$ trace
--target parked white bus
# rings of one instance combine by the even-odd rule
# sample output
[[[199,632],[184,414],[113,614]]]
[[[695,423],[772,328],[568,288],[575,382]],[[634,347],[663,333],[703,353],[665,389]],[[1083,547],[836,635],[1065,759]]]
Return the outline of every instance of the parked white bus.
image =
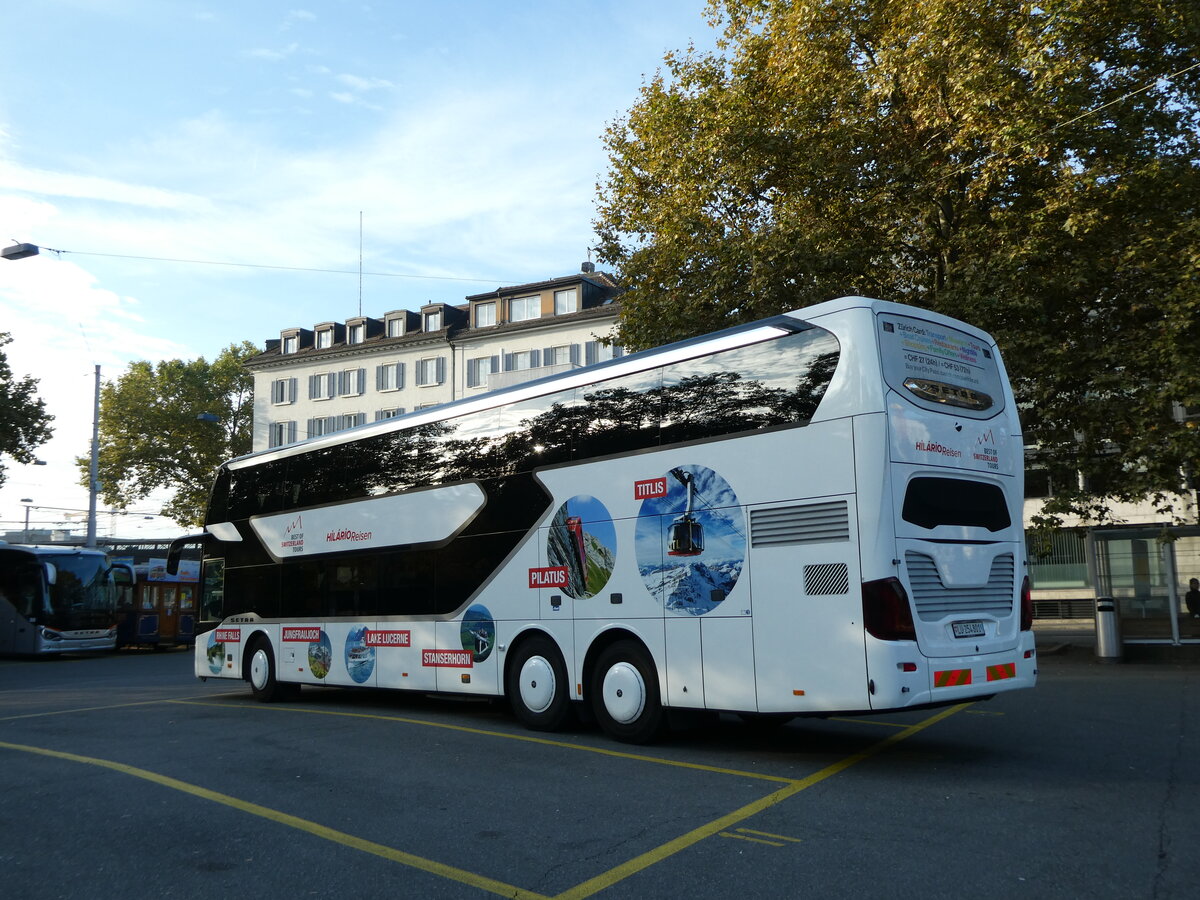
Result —
[[[70,546],[17,545],[0,542],[0,654],[34,656],[115,649],[118,633],[115,574],[120,573],[125,583],[133,584],[134,576],[131,566],[110,562],[104,551]]]
[[[976,328],[914,307],[860,298],[847,298],[432,409],[232,460],[217,475],[204,535],[206,632],[196,640],[196,676],[246,679],[264,701],[293,695],[301,684],[375,687],[507,697],[517,717],[532,729],[564,727],[577,704],[588,704],[606,733],[638,743],[657,735],[669,709],[730,711],[751,719],[875,712],[967,701],[1035,684],[1037,671],[1022,524],[1023,446],[1014,399],[994,340]]]

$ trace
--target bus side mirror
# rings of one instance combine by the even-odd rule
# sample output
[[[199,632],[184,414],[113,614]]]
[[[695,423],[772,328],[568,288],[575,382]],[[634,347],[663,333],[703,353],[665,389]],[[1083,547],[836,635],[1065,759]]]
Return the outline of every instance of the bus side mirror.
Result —
[[[208,532],[198,534],[188,535],[173,540],[169,546],[166,569],[168,575],[177,576],[183,551],[186,545],[203,545],[204,540],[208,537]]]
[[[113,563],[109,568],[109,572],[113,574],[115,583],[125,585],[132,585],[136,583],[136,577],[132,566],[125,563]]]

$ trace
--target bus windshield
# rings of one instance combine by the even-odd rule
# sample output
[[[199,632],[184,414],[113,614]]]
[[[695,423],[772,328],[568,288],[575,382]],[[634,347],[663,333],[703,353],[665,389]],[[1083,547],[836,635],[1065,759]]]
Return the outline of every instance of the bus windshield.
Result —
[[[51,617],[79,619],[93,613],[110,614],[114,607],[114,597],[105,559],[98,555],[81,556],[62,556],[47,561],[48,571],[54,573],[49,589],[45,612]]]

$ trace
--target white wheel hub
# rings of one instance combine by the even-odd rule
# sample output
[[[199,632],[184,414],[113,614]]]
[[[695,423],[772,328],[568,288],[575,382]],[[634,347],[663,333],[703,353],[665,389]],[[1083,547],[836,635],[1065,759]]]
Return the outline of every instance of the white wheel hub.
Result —
[[[646,686],[638,669],[628,662],[622,661],[613,665],[605,675],[602,687],[602,699],[607,712],[615,722],[625,725],[635,722],[643,711],[646,703]]]
[[[549,661],[540,656],[532,656],[523,663],[519,678],[519,691],[522,704],[533,713],[544,713],[553,702],[556,691],[556,682],[554,670]]]
[[[257,690],[262,690],[266,688],[270,675],[270,663],[265,650],[258,648],[252,656],[250,664],[250,678],[252,686]]]

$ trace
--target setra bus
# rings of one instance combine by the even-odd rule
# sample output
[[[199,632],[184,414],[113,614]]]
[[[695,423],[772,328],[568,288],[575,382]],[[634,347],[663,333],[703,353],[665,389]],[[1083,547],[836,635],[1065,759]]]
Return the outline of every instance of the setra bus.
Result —
[[[113,650],[117,641],[117,575],[130,584],[134,578],[132,567],[121,563],[111,563],[104,551],[69,546],[16,545],[0,542],[0,655],[49,655],[75,652]]]
[[[377,423],[232,460],[218,470],[206,522],[202,606],[213,615],[196,641],[196,676],[245,679],[263,701],[293,696],[303,684],[376,687],[506,697],[520,721],[536,730],[559,729],[583,703],[614,739],[644,743],[659,734],[669,709],[723,711],[758,720],[916,708],[972,700],[1035,684],[1037,672],[1022,522],[1023,445],[1016,407],[995,341],[970,325],[910,306],[851,297]]]

